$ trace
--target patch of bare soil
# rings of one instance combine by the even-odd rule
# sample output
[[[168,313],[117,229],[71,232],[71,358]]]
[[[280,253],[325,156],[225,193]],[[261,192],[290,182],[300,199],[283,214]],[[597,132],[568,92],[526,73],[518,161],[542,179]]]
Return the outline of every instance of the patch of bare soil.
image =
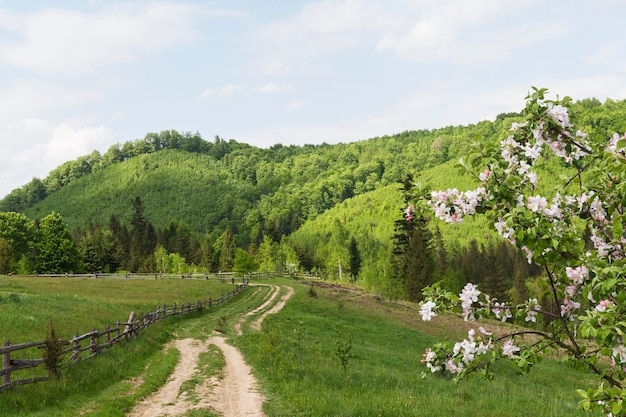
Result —
[[[214,344],[221,349],[226,360],[226,365],[224,369],[224,377],[213,387],[212,391],[209,395],[209,402],[213,409],[220,413],[225,417],[265,417],[262,408],[264,398],[256,389],[256,380],[251,373],[251,369],[245,362],[240,352],[234,347],[226,343],[225,338],[218,336],[214,336],[209,339],[210,343]]]
[[[159,391],[140,402],[128,416],[133,417],[156,417],[181,415],[192,409],[211,409],[219,413],[224,417],[265,417],[262,408],[264,397],[256,390],[256,381],[240,352],[235,348],[227,343],[224,337],[213,335],[205,342],[192,339],[175,340],[174,345],[180,352],[181,357],[169,380]],[[198,360],[201,353],[205,352],[210,344],[217,346],[223,353],[226,364],[221,378],[214,377],[197,386],[194,397],[199,400],[193,401],[187,398],[186,393],[180,394],[180,389],[183,383],[192,378],[197,371]],[[294,292],[293,288],[287,286],[287,291],[276,304],[271,307],[280,291],[280,287],[272,285],[272,292],[268,300],[252,312],[248,312],[246,316],[265,311],[251,326],[257,330],[266,316],[280,311]],[[240,319],[238,334],[240,334],[242,321]]]
[[[235,332],[238,336],[242,335],[241,327],[248,317],[257,314],[262,311],[267,309],[273,302],[278,295],[280,291],[280,287],[275,285],[255,284],[250,285],[263,286],[268,286],[271,288],[271,292],[269,294],[269,299],[255,309],[247,313],[243,316],[240,319],[235,325]]]
[[[277,303],[270,309],[264,312],[251,326],[254,330],[261,331],[261,325],[263,321],[268,315],[277,313],[279,311],[284,307],[288,299],[293,295],[294,291],[293,287],[285,287],[287,291],[281,298],[281,300]],[[273,299],[278,294],[277,290],[272,298]]]
[[[180,359],[169,380],[158,392],[140,402],[129,415],[129,417],[151,417],[180,415],[191,409],[191,405],[183,398],[179,397],[180,388],[184,382],[192,378],[193,374],[195,373],[200,353],[206,351],[206,344],[194,339],[183,339],[174,341],[174,345],[181,353]]]

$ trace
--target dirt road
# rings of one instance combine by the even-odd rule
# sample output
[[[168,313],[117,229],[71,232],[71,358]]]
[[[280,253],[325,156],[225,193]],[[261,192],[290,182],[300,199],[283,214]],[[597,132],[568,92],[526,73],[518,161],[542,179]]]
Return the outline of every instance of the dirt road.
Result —
[[[226,417],[265,417],[262,408],[264,398],[257,390],[256,380],[240,352],[228,343],[224,336],[212,335],[204,342],[193,339],[180,339],[173,342],[173,346],[180,351],[181,357],[168,382],[157,392],[141,401],[128,416],[133,417],[153,417],[182,415],[189,410],[200,409],[210,409]],[[209,345],[215,345],[221,350],[226,362],[222,378],[212,378],[197,386],[195,393],[196,402],[188,398],[186,393],[180,394],[182,384],[193,377],[197,371],[198,360],[201,353],[207,351]],[[284,287],[286,291],[279,301],[275,302],[282,288],[272,284],[269,298],[261,306],[242,317],[235,327],[236,334],[242,335],[241,329],[248,317],[261,313],[258,319],[249,326],[259,331],[264,318],[281,310],[295,291],[290,287]]]

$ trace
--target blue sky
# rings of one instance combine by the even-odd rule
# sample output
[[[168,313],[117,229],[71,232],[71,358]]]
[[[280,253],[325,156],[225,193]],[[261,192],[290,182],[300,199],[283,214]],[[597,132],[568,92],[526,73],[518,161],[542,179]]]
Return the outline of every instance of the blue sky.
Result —
[[[142,138],[146,133],[169,129],[198,132],[209,141],[216,135],[265,148],[277,143],[290,144],[351,142],[408,130],[427,129],[494,119],[498,113],[520,110],[531,86],[546,87],[560,96],[626,99],[626,49],[624,31],[626,4],[619,0],[571,1],[517,0],[455,0],[193,1],[0,1],[0,198],[35,177],[42,178],[63,162],[97,150],[104,153],[113,144]]]

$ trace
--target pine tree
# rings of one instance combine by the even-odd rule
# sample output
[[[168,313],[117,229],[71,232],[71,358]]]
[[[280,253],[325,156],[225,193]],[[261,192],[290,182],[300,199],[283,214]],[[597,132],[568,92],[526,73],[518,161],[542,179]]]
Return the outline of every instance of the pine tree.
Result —
[[[350,259],[350,272],[352,277],[352,281],[356,280],[360,271],[362,261],[361,256],[356,239],[352,236],[350,243],[349,251]]]
[[[418,301],[422,299],[421,290],[434,282],[435,264],[432,245],[432,233],[428,227],[428,219],[421,214],[410,220],[403,216],[394,222],[394,229],[392,257],[392,278],[395,282],[397,292],[400,287],[403,293],[409,300]],[[403,188],[407,205],[410,198],[408,193],[412,186],[412,179],[409,175],[403,183]]]
[[[408,253],[406,259],[406,281],[405,283],[408,299],[412,301],[420,301],[422,298],[422,289],[425,287],[434,283],[435,263],[433,255],[433,250],[431,242],[432,234],[428,227],[428,221],[421,216],[411,220],[415,224],[409,239]]]

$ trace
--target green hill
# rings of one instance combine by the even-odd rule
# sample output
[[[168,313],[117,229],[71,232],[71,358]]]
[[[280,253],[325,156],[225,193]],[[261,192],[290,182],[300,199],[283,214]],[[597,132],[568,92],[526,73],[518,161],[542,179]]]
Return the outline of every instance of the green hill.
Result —
[[[358,276],[359,284],[379,291],[388,284],[394,227],[405,205],[398,183],[410,175],[434,188],[473,189],[477,184],[468,176],[460,176],[455,162],[467,153],[473,139],[484,138],[495,143],[507,137],[511,122],[520,120],[519,114],[501,114],[493,121],[483,121],[469,126],[451,126],[432,130],[409,131],[347,144],[290,146],[277,145],[264,149],[217,137],[211,143],[196,134],[167,131],[147,134],[143,139],[115,145],[103,154],[96,152],[62,164],[43,179],[35,179],[0,200],[0,212],[25,213],[30,219],[40,219],[54,211],[75,231],[93,230],[96,224],[108,229],[112,215],[128,226],[133,216],[133,202],[139,196],[145,208],[143,215],[161,234],[153,239],[171,251],[176,247],[194,246],[195,255],[184,256],[188,263],[200,264],[199,246],[204,244],[205,257],[214,257],[202,265],[217,264],[224,234],[228,229],[234,236],[236,246],[252,253],[269,238],[275,244],[288,245],[297,258],[297,266],[300,270],[321,272],[332,278],[349,279],[350,247],[359,252],[362,262]],[[512,258],[517,256],[497,247],[495,235],[484,220],[467,220],[460,228],[444,225],[430,225],[438,253],[452,258],[440,263],[438,277],[454,280],[459,270],[473,268],[472,264],[488,263],[494,260],[479,260],[480,253]],[[620,101],[588,99],[575,103],[572,117],[587,133],[604,135],[626,130],[626,101]],[[541,165],[552,180],[567,174],[557,160],[545,160]],[[178,244],[170,238],[185,229],[196,237],[185,236]],[[540,191],[549,193],[554,186],[550,181],[540,185]],[[124,251],[129,253],[132,238],[127,235]]]

